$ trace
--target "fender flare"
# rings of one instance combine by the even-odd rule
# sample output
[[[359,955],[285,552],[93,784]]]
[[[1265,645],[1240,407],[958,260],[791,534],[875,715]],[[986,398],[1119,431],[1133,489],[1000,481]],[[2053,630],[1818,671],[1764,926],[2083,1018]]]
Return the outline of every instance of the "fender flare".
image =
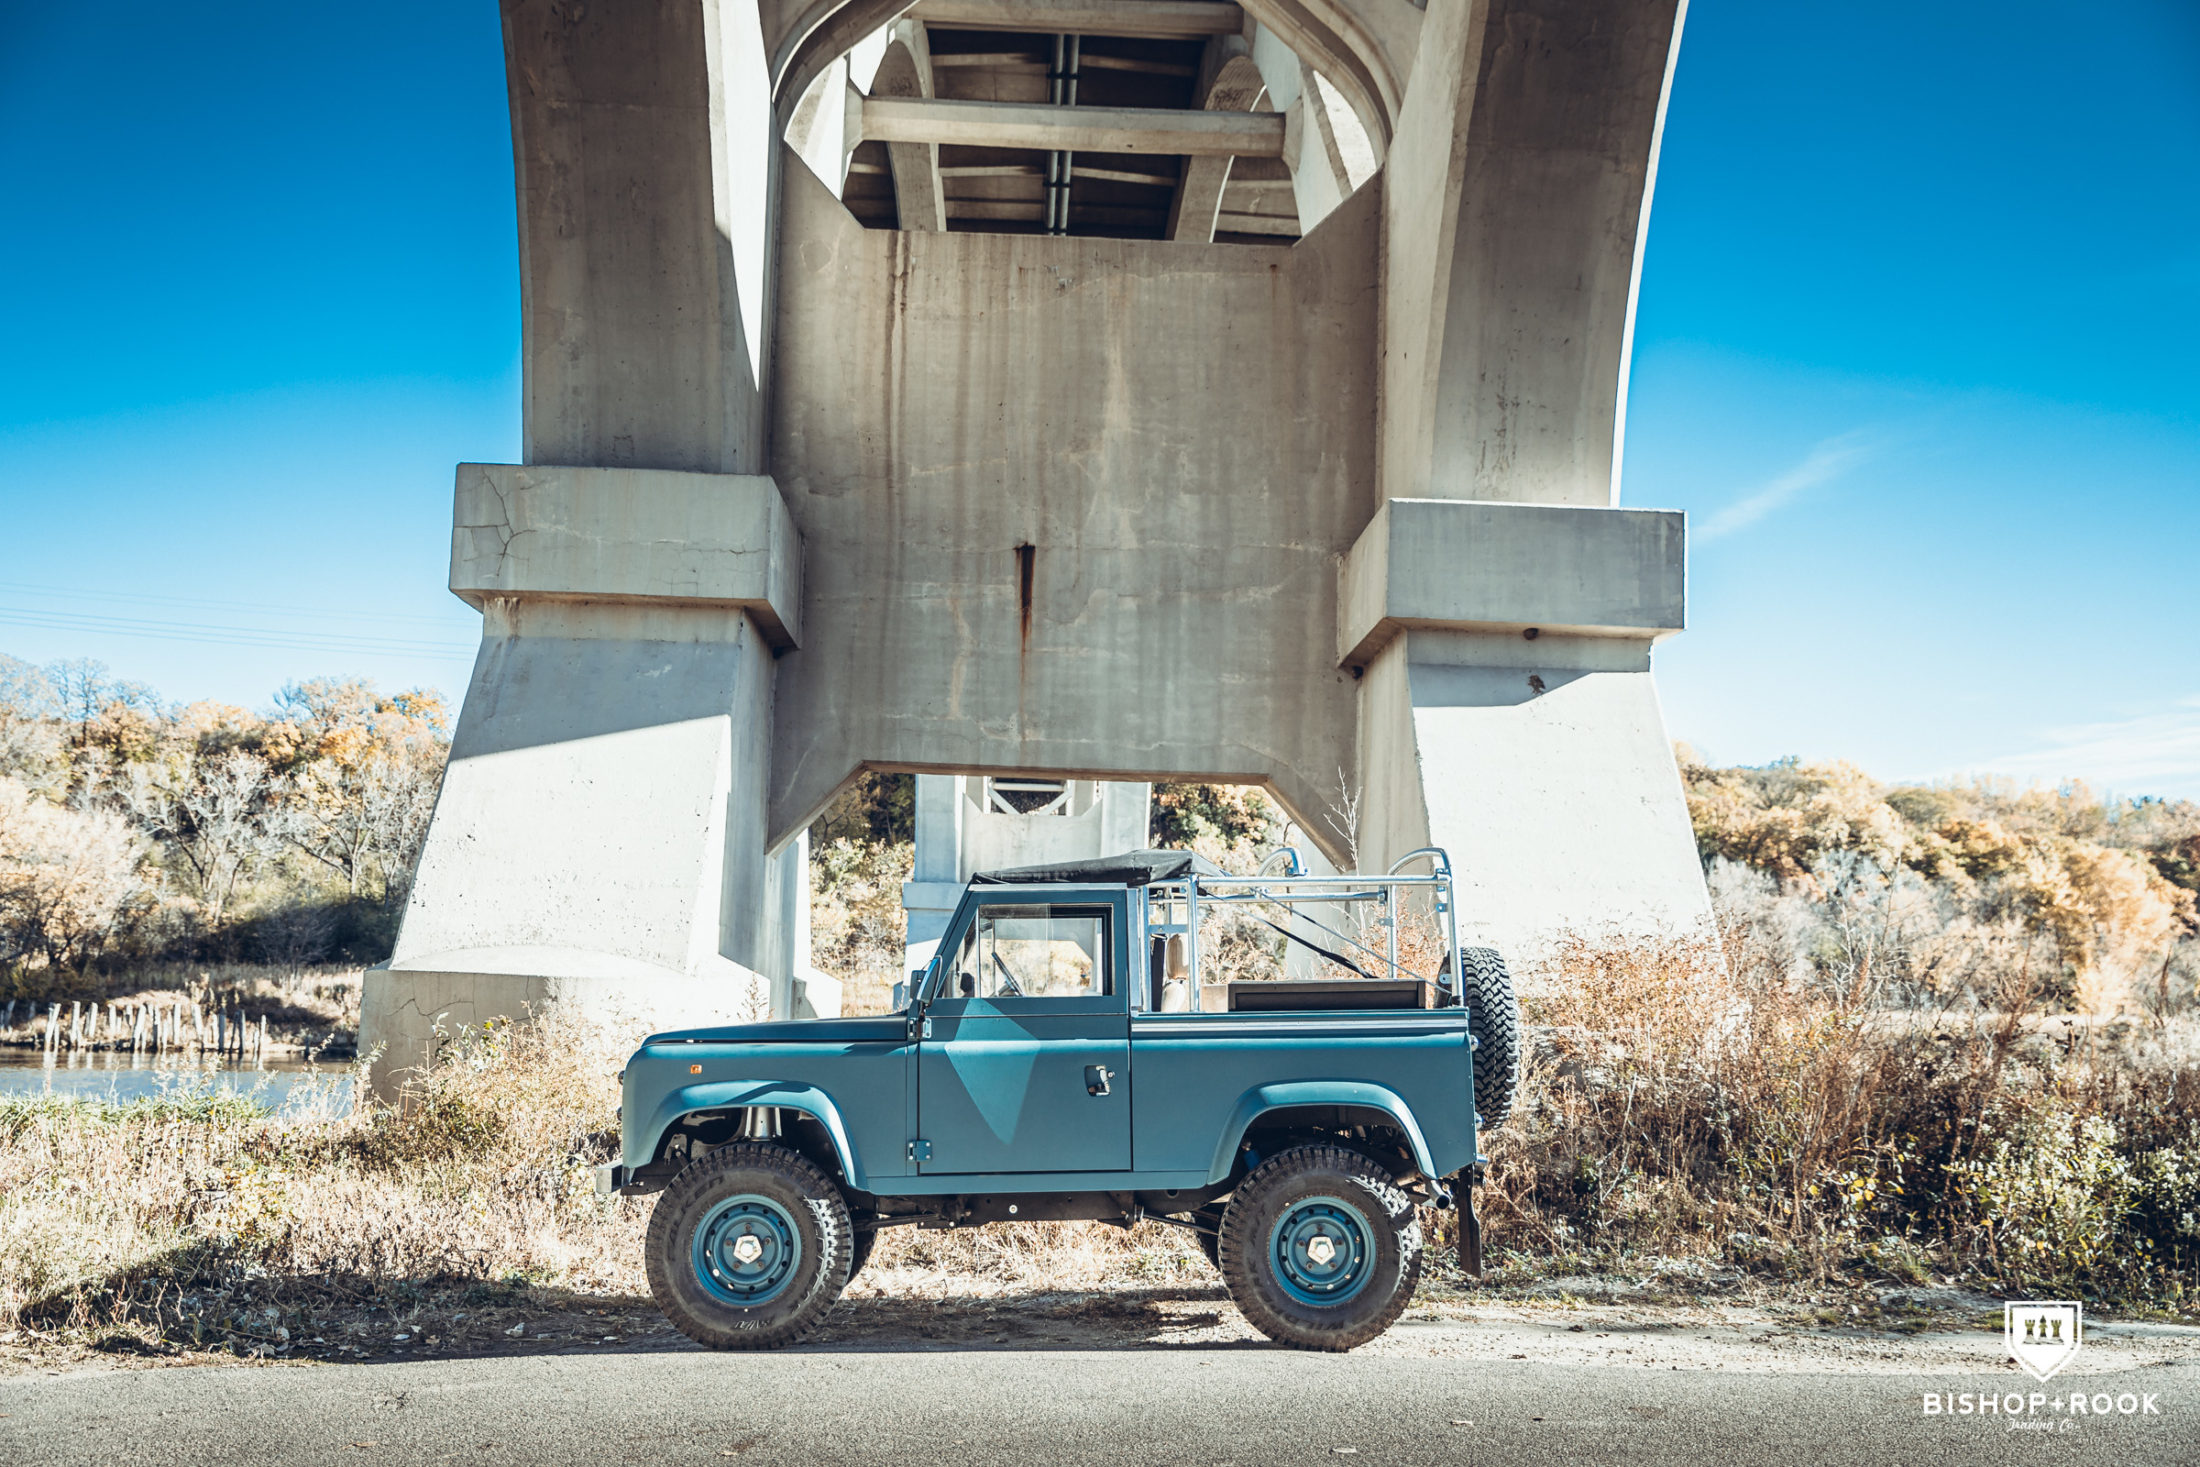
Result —
[[[1365,1081],[1295,1081],[1256,1086],[1241,1095],[1222,1131],[1207,1180],[1210,1186],[1227,1180],[1234,1167],[1235,1158],[1247,1129],[1263,1115],[1279,1110],[1309,1106],[1350,1106],[1383,1112],[1393,1120],[1404,1135],[1418,1167],[1425,1176],[1436,1176],[1431,1154],[1418,1121],[1404,1100],[1388,1088]]]
[[[666,1131],[684,1117],[699,1111],[755,1106],[770,1106],[801,1111],[817,1120],[830,1138],[850,1190],[868,1191],[863,1170],[852,1148],[840,1110],[830,1095],[817,1087],[803,1083],[766,1080],[728,1080],[688,1085],[670,1092],[656,1106],[646,1126],[633,1133],[633,1143],[625,1147],[625,1162],[630,1171],[652,1161]]]

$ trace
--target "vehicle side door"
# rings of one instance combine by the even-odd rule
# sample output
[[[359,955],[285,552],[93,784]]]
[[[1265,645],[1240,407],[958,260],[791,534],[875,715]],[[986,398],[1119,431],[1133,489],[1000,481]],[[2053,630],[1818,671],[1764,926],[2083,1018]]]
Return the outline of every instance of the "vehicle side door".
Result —
[[[1128,1007],[1123,978],[1124,906],[1120,890],[1075,891],[980,888],[967,899],[936,958],[918,1053],[917,1156],[924,1174],[1127,1171],[1131,1164]]]

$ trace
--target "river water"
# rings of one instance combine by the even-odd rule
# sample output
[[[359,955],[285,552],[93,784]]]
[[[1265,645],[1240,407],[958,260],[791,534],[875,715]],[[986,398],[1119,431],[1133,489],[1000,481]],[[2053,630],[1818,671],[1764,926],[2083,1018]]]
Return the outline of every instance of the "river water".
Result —
[[[296,1117],[349,1114],[353,1099],[354,1076],[350,1066],[309,1066],[299,1061],[240,1062],[173,1054],[158,1056],[110,1051],[93,1051],[48,1055],[34,1048],[0,1048],[0,1097],[43,1094],[72,1099],[128,1101],[205,1089],[252,1099],[271,1113]]]

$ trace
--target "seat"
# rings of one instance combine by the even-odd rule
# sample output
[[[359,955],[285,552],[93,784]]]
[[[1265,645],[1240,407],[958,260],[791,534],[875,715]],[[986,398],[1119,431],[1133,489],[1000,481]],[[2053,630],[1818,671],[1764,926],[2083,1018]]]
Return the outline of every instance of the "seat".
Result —
[[[1184,934],[1171,934],[1158,943],[1160,951],[1158,995],[1155,1010],[1161,1013],[1186,1013],[1191,1011],[1190,982],[1186,940]]]

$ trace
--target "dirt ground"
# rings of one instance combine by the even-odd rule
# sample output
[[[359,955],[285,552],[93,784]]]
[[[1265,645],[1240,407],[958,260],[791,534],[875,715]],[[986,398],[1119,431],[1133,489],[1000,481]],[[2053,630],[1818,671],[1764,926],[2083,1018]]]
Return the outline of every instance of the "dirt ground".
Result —
[[[1700,1372],[1930,1374],[2012,1367],[2001,1342],[2001,1301],[1960,1290],[1773,1292],[1680,1298],[1619,1279],[1558,1279],[1506,1290],[1426,1287],[1396,1327],[1361,1351],[1376,1356],[1541,1362]],[[435,1291],[388,1303],[348,1297],[333,1283],[323,1306],[276,1311],[239,1303],[226,1320],[234,1344],[213,1350],[178,1346],[119,1330],[94,1337],[18,1333],[0,1339],[0,1375],[191,1364],[422,1359],[691,1347],[644,1297],[586,1295],[502,1285]],[[1219,1281],[1074,1292],[972,1288],[951,1293],[939,1276],[907,1268],[861,1275],[804,1348],[1103,1349],[1268,1346],[1231,1304]],[[2089,1320],[2085,1351],[2069,1369],[2080,1374],[2200,1360],[2200,1325]]]

